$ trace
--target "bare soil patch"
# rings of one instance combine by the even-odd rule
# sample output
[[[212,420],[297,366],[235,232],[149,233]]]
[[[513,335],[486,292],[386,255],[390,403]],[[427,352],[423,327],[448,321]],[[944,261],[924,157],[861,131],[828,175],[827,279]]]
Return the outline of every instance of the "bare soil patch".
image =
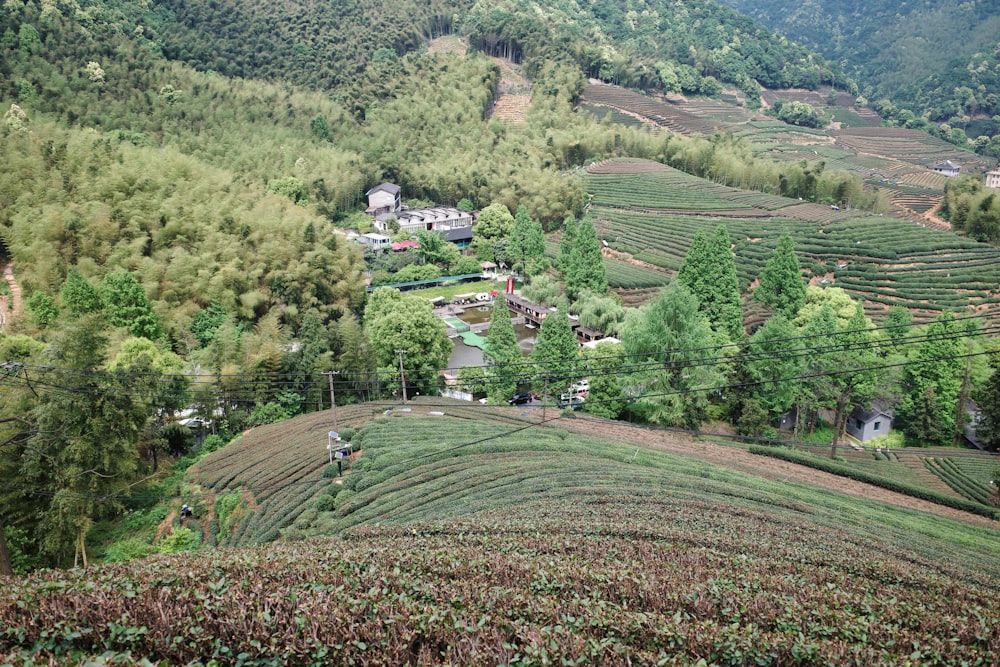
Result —
[[[452,54],[461,56],[465,56],[468,50],[468,45],[464,39],[456,35],[447,35],[430,41],[428,48],[428,54]]]

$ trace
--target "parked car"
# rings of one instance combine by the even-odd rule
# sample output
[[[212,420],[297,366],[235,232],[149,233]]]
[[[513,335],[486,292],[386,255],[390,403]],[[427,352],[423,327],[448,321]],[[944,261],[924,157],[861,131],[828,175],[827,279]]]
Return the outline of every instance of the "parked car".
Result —
[[[520,405],[529,403],[537,397],[536,395],[530,392],[518,392],[508,401],[510,405]]]
[[[578,395],[565,393],[560,395],[560,397],[557,403],[559,407],[571,407],[575,408],[585,403],[585,397]]]

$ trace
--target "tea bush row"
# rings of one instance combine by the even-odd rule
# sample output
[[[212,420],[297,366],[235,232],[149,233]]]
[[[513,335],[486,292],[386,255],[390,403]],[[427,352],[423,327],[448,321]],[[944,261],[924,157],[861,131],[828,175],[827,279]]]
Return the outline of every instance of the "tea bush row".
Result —
[[[1000,521],[1000,512],[977,503],[894,481],[825,459],[787,449],[750,446],[751,453],[777,458],[791,462],[809,466],[826,472],[877,486],[956,509],[966,511]]]

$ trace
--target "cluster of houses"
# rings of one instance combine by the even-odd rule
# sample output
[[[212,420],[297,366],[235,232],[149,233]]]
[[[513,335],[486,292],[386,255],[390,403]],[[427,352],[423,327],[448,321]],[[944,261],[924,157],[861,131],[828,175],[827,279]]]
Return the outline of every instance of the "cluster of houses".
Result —
[[[397,224],[399,230],[412,234],[418,231],[436,232],[446,240],[455,244],[462,250],[472,242],[475,214],[452,207],[435,207],[419,209],[410,209],[402,203],[400,186],[387,182],[370,189],[366,194],[369,205],[365,212],[373,216],[373,226],[376,231],[358,237],[361,243],[373,249],[387,249],[393,246],[390,235]]]
[[[956,164],[949,160],[945,160],[934,165],[931,169],[935,172],[950,178],[957,177],[961,174],[961,166]],[[1000,169],[995,169],[986,173],[984,177],[984,184],[986,188],[995,189],[1000,190]]]

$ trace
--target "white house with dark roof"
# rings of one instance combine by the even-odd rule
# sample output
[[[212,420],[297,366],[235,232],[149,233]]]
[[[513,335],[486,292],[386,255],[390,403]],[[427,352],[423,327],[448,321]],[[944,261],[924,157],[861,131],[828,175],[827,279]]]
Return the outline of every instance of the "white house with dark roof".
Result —
[[[385,182],[369,190],[365,195],[368,197],[369,205],[365,212],[375,216],[391,214],[397,212],[401,209],[401,187],[391,183]]]
[[[394,217],[401,230],[412,234],[418,231],[432,231],[463,248],[472,240],[472,228],[475,222],[475,214],[452,207],[434,207],[409,210],[401,201],[401,187],[390,183],[383,183],[366,192],[370,206],[365,211],[374,217],[374,227],[383,234],[390,231],[389,219]]]
[[[931,168],[934,172],[939,173],[947,177],[956,177],[960,175],[961,167],[949,160],[944,161],[936,164]]]

